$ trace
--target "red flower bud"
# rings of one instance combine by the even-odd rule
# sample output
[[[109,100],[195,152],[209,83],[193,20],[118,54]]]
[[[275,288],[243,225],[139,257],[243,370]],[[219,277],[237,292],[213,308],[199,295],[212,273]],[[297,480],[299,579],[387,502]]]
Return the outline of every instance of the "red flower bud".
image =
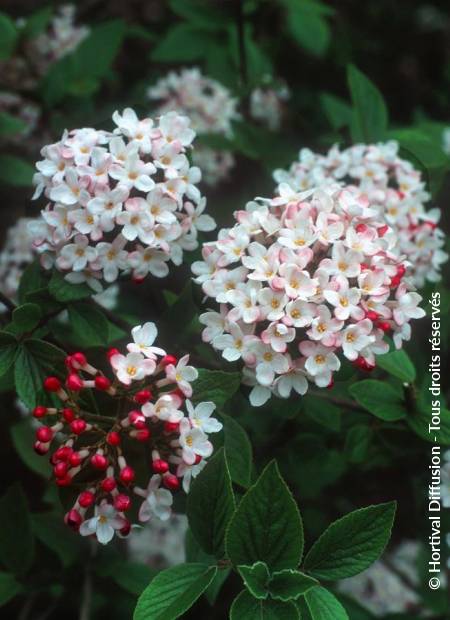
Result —
[[[135,478],[135,473],[133,469],[129,466],[125,466],[121,471],[119,477],[122,482],[126,484],[133,482]]]
[[[380,321],[380,320],[375,323],[375,324],[378,328],[385,332],[389,332],[391,329],[391,324],[387,321]]]
[[[356,225],[356,229],[355,227],[357,233],[362,233],[366,232],[367,228],[367,225],[363,223],[360,223]]]
[[[370,319],[371,321],[375,321],[378,319],[379,315],[377,312],[373,311],[367,311],[366,314],[366,318]]]
[[[65,515],[64,519],[65,523],[72,529],[76,531],[78,531],[79,528],[83,520],[80,514],[77,510],[73,509],[72,509]]]
[[[161,363],[162,367],[165,367],[169,365],[176,365],[178,361],[176,357],[172,355],[165,355],[160,362],[160,365]]]
[[[42,426],[36,430],[36,436],[37,440],[46,443],[50,442],[53,438],[54,434],[52,430],[48,427],[46,426]]]
[[[94,468],[103,471],[107,469],[109,462],[108,464],[108,460],[104,455],[96,453],[92,456],[90,460],[91,463]]]
[[[127,520],[124,526],[119,530],[121,535],[125,537],[128,536],[131,530],[131,522]]]
[[[36,406],[33,410],[33,416],[36,418],[41,418],[45,416],[47,412],[47,407],[41,406]]]
[[[72,467],[77,467],[81,464],[82,460],[80,454],[77,452],[72,452],[72,454],[70,455],[68,460],[69,462]]]
[[[76,365],[77,365],[82,368],[82,367],[86,366],[87,362],[87,359],[85,355],[81,352],[76,352],[71,356],[72,360],[72,364],[76,363]]]
[[[67,476],[60,478],[56,478],[55,483],[56,481],[57,486],[62,487],[66,487],[71,485],[72,479],[69,475],[65,475]]]
[[[60,380],[56,377],[52,376],[46,377],[43,383],[43,386],[46,391],[53,392],[58,392],[61,388],[61,384]]]
[[[71,373],[66,380],[66,387],[72,391],[79,391],[84,388],[84,383],[82,379],[75,373]]]
[[[158,474],[163,474],[169,471],[169,465],[167,461],[161,459],[157,459],[152,462],[152,467],[154,472]]]
[[[64,408],[62,411],[62,416],[67,423],[71,423],[75,418],[75,414],[72,408]]]
[[[116,348],[110,348],[107,353],[107,357],[109,361],[114,355],[121,353],[120,352],[117,348]]]
[[[66,477],[68,471],[68,467],[66,463],[64,462],[58,462],[55,466],[53,470],[55,477],[60,479]]]
[[[114,506],[119,512],[123,512],[128,510],[131,506],[132,502],[129,496],[124,494],[120,494],[115,497],[114,502]]]
[[[71,430],[74,434],[79,435],[83,433],[86,429],[87,424],[86,423],[83,419],[78,418],[78,419],[73,420],[70,425]]]
[[[180,485],[180,481],[179,480],[175,475],[171,474],[166,474],[163,478],[163,485],[168,489],[174,491],[178,489]]]
[[[36,453],[41,456],[47,454],[47,453],[49,449],[48,445],[42,444],[41,442],[37,441],[34,444],[33,448]]]
[[[151,436],[151,431],[147,428],[146,428],[139,430],[135,431],[136,434],[134,436],[135,439],[141,442],[145,442],[148,441]]]
[[[164,425],[164,431],[168,433],[172,433],[176,432],[179,428],[179,423],[177,422],[165,422]]]
[[[116,446],[120,445],[121,441],[121,438],[119,433],[115,431],[112,431],[108,433],[106,440],[108,444],[112,446]]]
[[[78,498],[78,502],[82,508],[87,508],[92,505],[95,499],[95,494],[90,491],[85,491],[81,492]]]
[[[144,416],[140,411],[136,410],[133,410],[128,413],[128,417],[133,426],[138,429],[142,429],[146,428],[146,420]]]
[[[144,389],[135,394],[134,397],[135,402],[136,402],[141,405],[145,404],[153,398],[153,396],[150,390]]]
[[[101,486],[102,490],[109,493],[109,492],[113,491],[116,487],[116,482],[114,478],[112,477],[107,477],[101,482]]]
[[[105,391],[109,389],[111,385],[111,381],[106,377],[102,375],[99,375],[95,377],[95,386],[98,390]]]

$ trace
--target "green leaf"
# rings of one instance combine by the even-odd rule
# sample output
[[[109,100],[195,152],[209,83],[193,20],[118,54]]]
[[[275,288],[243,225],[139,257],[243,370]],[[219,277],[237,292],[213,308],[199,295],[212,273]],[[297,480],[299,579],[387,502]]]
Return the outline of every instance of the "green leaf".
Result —
[[[0,562],[10,571],[16,575],[23,575],[29,570],[32,564],[34,556],[34,540],[32,531],[28,505],[25,494],[19,484],[15,482],[0,499]]]
[[[14,310],[12,315],[14,331],[20,334],[31,331],[37,326],[41,317],[41,311],[39,305],[32,303],[25,303]]]
[[[377,356],[377,365],[399,379],[404,382],[411,383],[416,379],[416,370],[411,360],[405,350],[403,349]]]
[[[274,599],[284,601],[297,599],[300,596],[304,594],[313,587],[319,585],[317,580],[296,570],[286,569],[272,574],[268,587],[270,594]]]
[[[80,542],[77,534],[71,531],[63,522],[60,514],[55,514],[51,513],[38,513],[31,515],[33,531],[37,538],[46,546],[58,556],[64,568],[72,566],[80,554],[81,550]]]
[[[217,571],[217,567],[199,563],[184,564],[167,569],[159,573],[150,583],[139,598],[133,616],[133,620],[173,620],[179,617],[191,607],[212,581]]]
[[[395,514],[396,502],[390,502],[360,509],[350,513],[331,524],[314,544],[306,556],[303,567],[315,578],[331,580],[348,578],[361,572],[377,560],[385,548],[389,540]]]
[[[260,599],[266,599],[268,596],[268,591],[267,586],[270,578],[270,574],[266,564],[259,561],[250,566],[242,565],[237,567],[246,587],[253,597]]]
[[[125,23],[121,20],[111,20],[93,27],[89,35],[80,44],[76,49],[74,53],[75,79],[101,79],[109,72],[115,58],[121,46],[125,32]]]
[[[196,3],[189,0],[169,0],[170,7],[174,13],[202,29],[211,30],[222,30],[226,24],[226,20],[223,12],[211,5],[208,1],[196,0]]]
[[[222,568],[218,570],[215,576],[204,593],[205,597],[207,598],[208,602],[211,606],[214,606],[216,600],[225,582],[228,578],[231,572],[230,568]]]
[[[347,69],[347,77],[353,105],[353,116],[351,126],[352,139],[356,142],[374,142],[384,139],[387,130],[388,120],[388,114],[385,102],[380,92],[372,82],[359,70],[354,65],[349,65]]]
[[[42,391],[42,384],[45,377],[50,373],[55,374],[55,367],[62,364],[66,354],[60,349],[44,341],[36,339],[29,339],[24,342],[19,349],[14,368],[16,387],[17,393],[19,397],[27,407],[32,408],[39,404],[37,401],[39,395]]]
[[[22,591],[22,586],[15,578],[12,574],[4,572],[0,572],[0,606],[4,605]]]
[[[274,461],[272,461],[264,470],[256,482],[243,497],[230,522],[226,537],[226,553],[235,566],[252,564],[258,561],[264,561],[272,571],[297,567],[302,556],[304,540],[302,522],[298,508]]]
[[[352,118],[352,108],[346,101],[332,94],[326,93],[322,93],[320,96],[320,102],[323,110],[332,128],[336,131],[342,128],[350,125]]]
[[[317,587],[309,590],[305,596],[306,602],[312,618],[312,620],[349,620],[348,615],[344,608],[334,595],[323,587]]]
[[[267,599],[268,600],[255,599],[248,591],[244,590],[234,600],[230,610],[230,620],[300,620],[299,612],[296,606],[291,602],[284,602]]]
[[[21,119],[13,115],[3,111],[0,111],[0,134],[1,136],[18,134],[24,130],[28,125]]]
[[[139,596],[147,586],[152,577],[154,576],[154,572],[147,565],[134,562],[120,562],[111,574],[111,576],[117,584],[127,591],[134,595]]]
[[[34,262],[27,266],[22,275],[19,286],[18,293],[18,297],[20,305],[30,300],[26,296],[44,289],[47,285],[47,279],[41,266],[39,260],[35,260]]]
[[[223,558],[225,532],[235,508],[235,502],[228,467],[224,450],[220,449],[195,479],[187,498],[187,515],[192,533],[205,552],[219,559]]]
[[[407,418],[407,422],[409,426],[420,438],[433,444],[450,445],[450,410],[444,407],[442,407],[440,411],[440,426],[439,430],[430,427],[432,421],[431,419],[429,410],[420,410]]]
[[[35,37],[45,30],[53,14],[53,6],[46,6],[32,13],[27,19],[25,25],[20,33],[26,38],[31,38]]]
[[[0,376],[3,376],[7,372],[14,362],[18,352],[18,342],[14,335],[4,331],[0,331]]]
[[[302,409],[306,415],[322,426],[337,432],[341,429],[341,412],[339,408],[331,403],[326,403],[325,406],[322,399],[312,396],[305,396],[302,399]]]
[[[287,27],[295,41],[304,49],[311,54],[318,56],[323,56],[328,48],[330,40],[330,31],[329,26],[323,14],[322,6],[318,3],[312,0],[285,0],[288,9],[287,22]]]
[[[69,318],[70,324],[73,329],[75,337],[80,344],[87,347],[98,346],[103,346],[107,344],[109,335],[109,328],[107,319],[102,312],[93,305],[84,302],[80,302],[75,304],[71,304],[68,309],[69,313]]]
[[[363,424],[359,424],[352,427],[347,433],[344,451],[350,463],[361,463],[365,460],[369,446],[373,436],[373,430],[368,426]]]
[[[206,48],[215,40],[215,33],[205,31],[188,23],[179,23],[172,26],[160,43],[154,49],[151,55],[152,60],[159,62],[172,62],[181,61],[185,63],[204,57]]]
[[[52,471],[49,461],[44,457],[39,455],[34,451],[33,447],[35,440],[35,434],[29,418],[25,418],[12,426],[10,430],[12,440],[16,451],[21,459],[29,469],[39,475],[49,479]]]
[[[197,403],[205,401],[211,401],[215,403],[218,408],[221,408],[227,400],[229,400],[239,387],[241,377],[239,372],[227,372],[215,370],[199,369],[198,371],[199,375],[196,381],[192,383],[193,393],[193,401]]]
[[[350,386],[349,391],[356,401],[371,413],[382,420],[389,421],[395,421],[406,417],[406,409],[403,401],[398,391],[388,383],[369,379],[356,382]]]
[[[17,42],[18,34],[17,29],[13,21],[6,13],[0,12],[0,60],[8,59],[13,54]]]
[[[72,284],[65,280],[64,275],[55,270],[53,273],[49,283],[49,290],[51,294],[57,301],[64,302],[76,301],[90,296],[94,294],[93,290],[86,284]]]
[[[32,180],[35,170],[28,162],[18,157],[12,155],[2,154],[0,157],[0,180],[10,185],[17,186],[32,186]]]
[[[224,414],[220,414],[220,419],[223,423],[224,441],[224,445],[226,452],[228,465],[232,481],[246,488],[250,487],[252,470],[252,447],[246,432],[239,423],[230,416]]]

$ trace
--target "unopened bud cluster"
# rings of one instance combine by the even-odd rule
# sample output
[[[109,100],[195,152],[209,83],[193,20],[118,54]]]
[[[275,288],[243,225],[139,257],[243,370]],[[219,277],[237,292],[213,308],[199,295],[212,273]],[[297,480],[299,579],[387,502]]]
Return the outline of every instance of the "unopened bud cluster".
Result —
[[[169,519],[174,493],[182,486],[185,492],[189,491],[190,482],[202,469],[214,449],[207,434],[221,430],[222,424],[211,416],[216,406],[211,402],[203,402],[194,406],[190,400],[192,393],[191,383],[199,376],[196,369],[188,365],[189,355],[178,360],[153,344],[158,331],[152,322],[132,329],[133,340],[124,354],[113,348],[107,353],[112,379],[91,364],[83,352],[77,352],[66,358],[67,373],[64,381],[54,375],[44,379],[44,389],[59,400],[59,405],[34,407],[33,416],[43,424],[36,431],[35,451],[41,455],[49,454],[57,486],[78,489],[75,502],[64,518],[67,525],[84,536],[95,534],[100,543],[110,542],[115,533],[125,537],[130,531],[133,514],[142,523],[155,516],[163,520]],[[88,405],[93,401],[98,402],[98,412]],[[140,499],[140,506],[135,508],[136,498]],[[142,481],[142,469],[147,472]]]

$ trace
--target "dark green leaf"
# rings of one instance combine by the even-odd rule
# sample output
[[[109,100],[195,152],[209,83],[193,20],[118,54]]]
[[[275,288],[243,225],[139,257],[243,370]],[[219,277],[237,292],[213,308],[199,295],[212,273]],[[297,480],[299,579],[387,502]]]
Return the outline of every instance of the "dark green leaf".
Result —
[[[248,591],[243,590],[233,602],[230,612],[230,620],[300,620],[299,612],[295,605],[291,602],[284,602],[267,599],[268,600],[255,599]]]
[[[195,479],[187,499],[187,514],[191,531],[205,552],[219,559],[223,558],[225,532],[235,508],[235,504],[230,475],[224,450],[220,449]]]
[[[5,13],[1,12],[0,15],[0,61],[9,58],[13,54],[16,44],[18,36],[18,32],[13,20]]]
[[[267,566],[264,562],[259,561],[250,566],[242,565],[237,567],[246,587],[253,597],[260,599],[266,599],[268,596],[268,590],[267,588],[270,576]]]
[[[3,376],[9,369],[12,365],[17,355],[18,351],[18,343],[14,335],[4,331],[0,331],[0,376]]]
[[[10,185],[17,186],[31,186],[34,173],[34,168],[29,163],[22,159],[13,155],[2,154],[0,157],[0,180]]]
[[[86,284],[70,284],[59,271],[54,271],[49,283],[49,290],[52,296],[57,300],[61,302],[77,301],[93,295],[92,289]]]
[[[55,369],[61,365],[65,357],[65,353],[56,347],[44,341],[35,339],[31,339],[24,342],[21,346],[14,365],[16,388],[19,397],[27,407],[32,408],[38,404],[37,399],[42,390],[43,379],[50,373],[55,374]]]
[[[14,310],[12,315],[14,331],[20,334],[31,331],[37,326],[41,317],[41,311],[39,305],[32,303],[25,303]]]
[[[191,607],[212,581],[217,571],[217,567],[198,563],[184,564],[167,569],[159,573],[150,583],[138,599],[133,618],[135,620],[173,620],[179,617]]]
[[[366,457],[370,442],[373,436],[373,430],[365,424],[359,424],[352,427],[348,432],[346,439],[344,451],[350,463],[362,463]]]
[[[197,403],[205,401],[211,401],[215,403],[218,408],[222,407],[226,401],[230,399],[239,387],[241,378],[239,372],[228,372],[203,369],[199,369],[199,375],[196,381],[192,384],[193,392],[193,401]]]
[[[394,351],[377,357],[377,365],[389,373],[403,381],[411,384],[416,379],[416,370],[411,360],[405,350],[401,348],[401,350]]]
[[[241,501],[230,522],[226,538],[226,553],[234,565],[249,565],[259,561],[265,562],[271,570],[278,570],[297,567],[302,556],[304,540],[302,522],[298,508],[274,461],[272,461],[265,469],[257,481],[247,492]]]
[[[379,418],[386,421],[395,421],[406,417],[406,410],[405,405],[398,391],[393,387],[385,382],[369,379],[356,382],[350,386],[349,391],[358,403],[374,415]]]
[[[213,6],[206,0],[196,0],[196,3],[189,0],[170,0],[170,7],[174,13],[202,29],[211,30],[222,30],[226,24],[223,12]]]
[[[270,594],[274,599],[284,601],[296,599],[313,587],[319,585],[317,580],[296,570],[286,569],[272,574],[268,587]]]
[[[288,7],[287,24],[288,28],[295,41],[304,49],[308,52],[317,56],[322,56],[328,49],[330,38],[330,29],[321,9],[321,5],[313,0],[283,0]]]
[[[22,586],[15,578],[12,574],[4,572],[0,572],[0,606],[4,605],[22,591]]]
[[[111,574],[114,581],[124,589],[132,594],[137,596],[141,594],[148,585],[150,580],[154,577],[154,572],[146,565],[133,562],[120,562]]]
[[[34,553],[34,540],[32,531],[28,505],[25,494],[19,484],[15,483],[6,492],[0,499],[0,561],[11,572],[16,575],[23,575],[29,570],[33,561]]]
[[[214,43],[215,33],[206,31],[187,23],[180,23],[172,26],[160,43],[156,46],[151,55],[152,60],[160,62],[177,62],[175,61],[189,62],[204,57],[206,48],[212,43]]]
[[[334,431],[339,431],[341,426],[341,410],[336,406],[329,402],[325,403],[322,399],[312,396],[304,396],[302,400],[302,409],[306,415],[322,426]]]
[[[17,134],[23,131],[27,126],[27,125],[23,120],[18,117],[3,111],[0,111],[0,135],[5,136]]]
[[[359,70],[354,65],[349,65],[347,71],[347,77],[353,105],[353,115],[351,127],[352,138],[356,142],[373,142],[381,140],[385,137],[388,123],[388,115],[385,102],[381,94],[374,84]]]
[[[230,474],[232,481],[247,489],[251,482],[252,466],[252,447],[246,432],[239,423],[230,416],[221,414],[220,418],[223,424],[224,442]]]
[[[314,577],[327,580],[348,578],[361,572],[379,558],[390,538],[396,507],[395,501],[387,503],[371,506],[354,511],[331,524],[314,544],[306,556],[304,563],[305,569]]]
[[[35,260],[34,262],[27,266],[23,273],[20,281],[18,293],[19,303],[23,304],[27,301],[31,301],[25,297],[36,291],[44,289],[47,285],[47,279],[41,266],[38,260]]]
[[[322,93],[320,96],[320,102],[324,112],[332,128],[337,131],[342,128],[350,125],[352,117],[352,108],[346,101],[332,94],[326,93]]]
[[[77,79],[81,78],[86,79],[99,79],[104,77],[108,73],[115,58],[120,48],[125,32],[125,23],[121,20],[112,20],[93,27],[89,35],[80,44],[74,53],[75,67]]]
[[[305,596],[306,602],[311,615],[312,620],[349,620],[348,615],[344,608],[334,595],[323,587],[315,587],[308,591]]]
[[[75,337],[80,344],[87,347],[92,346],[104,346],[108,343],[109,331],[108,321],[102,312],[93,305],[85,302],[81,302],[69,305],[69,320],[74,332]]]

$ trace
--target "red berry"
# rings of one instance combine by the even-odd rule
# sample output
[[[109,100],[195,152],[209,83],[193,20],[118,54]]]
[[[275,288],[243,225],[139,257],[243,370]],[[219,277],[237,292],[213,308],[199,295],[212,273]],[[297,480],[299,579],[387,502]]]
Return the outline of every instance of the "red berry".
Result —
[[[144,416],[140,411],[136,410],[133,410],[129,412],[128,417],[133,426],[138,429],[142,429],[146,428],[146,421]]]
[[[163,367],[165,367],[169,365],[176,365],[178,360],[177,359],[175,356],[171,355],[165,355],[162,359],[160,363]]]
[[[119,512],[123,512],[128,510],[131,506],[131,500],[129,496],[124,494],[120,494],[115,497],[114,502],[114,506]]]
[[[80,367],[85,367],[87,363],[87,359],[85,355],[81,352],[76,352],[71,356],[72,360],[72,365],[74,362]]]
[[[71,373],[66,380],[66,387],[71,390],[74,391],[79,391],[84,388],[84,383],[82,379],[75,373]]]
[[[45,416],[47,412],[47,408],[43,406],[36,406],[33,410],[33,416],[38,419],[41,418]]]
[[[163,474],[169,471],[169,466],[168,462],[161,459],[157,459],[152,462],[153,471],[159,474]]]
[[[95,499],[95,494],[90,491],[85,491],[81,492],[78,498],[78,502],[82,508],[87,508],[92,505]]]
[[[50,377],[45,378],[43,385],[43,386],[46,391],[53,392],[58,392],[61,388],[61,384],[60,380],[56,377],[52,376],[48,376]]]
[[[119,433],[115,431],[112,431],[108,433],[106,440],[108,444],[112,446],[116,446],[120,445],[121,441],[121,438]]]
[[[133,469],[129,466],[125,466],[121,471],[119,476],[121,481],[126,484],[133,482],[135,478],[135,473]]]
[[[72,454],[72,450],[70,447],[66,446],[61,446],[54,452],[53,457],[55,461],[56,462],[63,461],[67,461],[71,455]]]
[[[50,428],[46,426],[42,426],[36,430],[36,436],[37,440],[46,443],[50,442],[53,438],[54,433],[53,432]]]
[[[76,419],[71,422],[70,426],[71,430],[74,434],[79,435],[83,433],[86,429],[87,424],[86,423],[83,419]]]
[[[134,399],[138,404],[142,405],[146,403],[150,400],[151,400],[153,396],[150,390],[145,389],[138,392],[134,395]]]
[[[108,464],[108,460],[104,455],[96,453],[98,454],[94,454],[91,458],[90,461],[93,467],[99,470],[103,471],[107,469],[109,462]]]
[[[57,486],[63,487],[70,486],[72,479],[69,475],[65,475],[67,476],[60,478],[56,478],[55,483],[56,481]]]
[[[101,487],[103,491],[108,492],[108,493],[112,491],[116,488],[116,482],[114,478],[113,477],[109,477],[104,479],[101,483]]]
[[[130,533],[131,529],[131,522],[127,520],[124,526],[119,530],[121,535],[125,537]]]
[[[110,348],[107,353],[107,357],[109,361],[114,355],[115,355],[120,353],[118,349],[116,348]]]
[[[39,455],[44,455],[48,453],[49,447],[48,446],[38,441],[36,441],[33,447],[35,452]]]
[[[68,471],[68,467],[66,463],[64,462],[58,462],[53,469],[55,477],[60,479],[66,477]]]
[[[68,461],[72,467],[77,467],[81,464],[82,460],[80,454],[77,452],[73,452],[69,457]]]
[[[174,491],[178,489],[180,485],[179,479],[174,475],[172,474],[166,474],[163,478],[163,485],[170,490]]]
[[[371,321],[375,321],[378,319],[379,315],[377,312],[373,311],[367,311],[366,314],[366,318],[370,319]]]
[[[62,411],[62,416],[67,423],[71,423],[75,418],[75,414],[72,408],[64,408]]]
[[[106,377],[102,375],[100,375],[95,377],[95,386],[98,390],[105,391],[109,389],[111,385],[111,381]]]
[[[77,510],[73,509],[72,509],[65,515],[64,520],[65,522],[68,526],[76,531],[78,531],[79,528],[83,520],[80,514]]]
[[[151,436],[151,431],[147,428],[143,428],[145,429],[138,430],[134,438],[139,441],[142,442],[146,442]]]
[[[179,427],[179,423],[173,422],[165,422],[164,424],[164,428],[165,432],[170,433],[176,432],[177,431]]]

